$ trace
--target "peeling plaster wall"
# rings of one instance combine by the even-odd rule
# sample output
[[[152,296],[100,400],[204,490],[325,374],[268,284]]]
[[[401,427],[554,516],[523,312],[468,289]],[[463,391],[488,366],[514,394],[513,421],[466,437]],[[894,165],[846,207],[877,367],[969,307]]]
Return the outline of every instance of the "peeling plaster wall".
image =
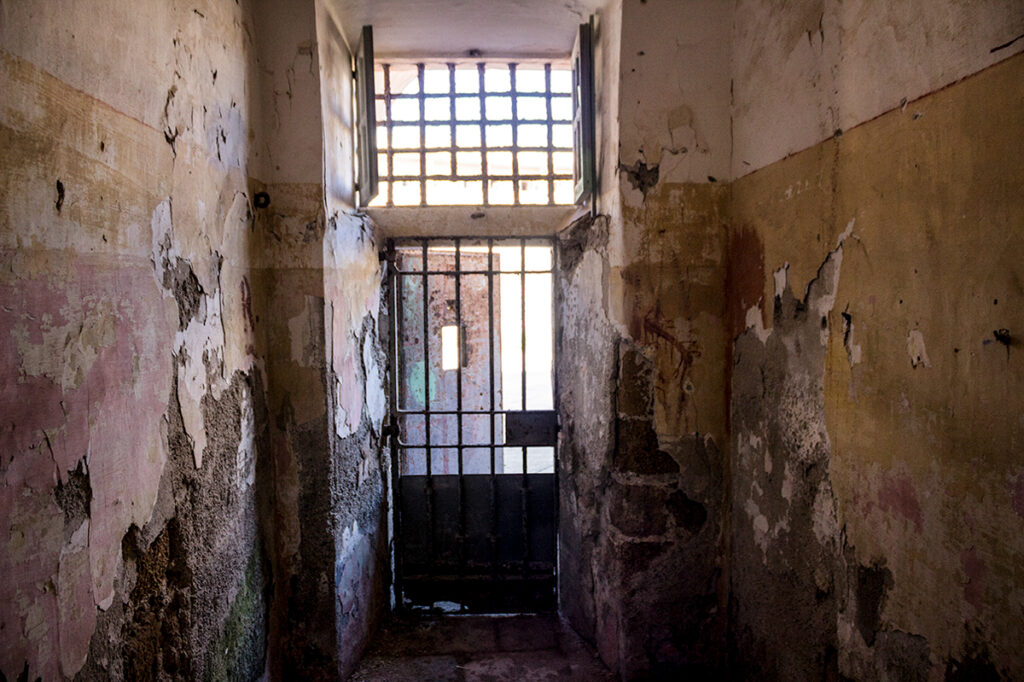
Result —
[[[260,517],[266,483],[259,463],[265,448],[263,387],[245,303],[250,212],[246,165],[251,137],[254,44],[247,6],[226,2],[81,5],[80,3],[4,3],[0,37],[0,137],[5,165],[0,181],[0,293],[2,441],[0,461],[1,575],[0,669],[7,678],[201,677],[217,671],[255,678],[265,667],[266,562]]]
[[[351,168],[350,128],[332,128],[328,154],[323,130],[339,100],[322,96],[323,82],[337,94],[338,75],[348,73],[348,52],[324,51],[316,3],[206,1],[194,4],[143,2],[128,9],[114,3],[4,3],[0,10],[0,151],[7,163],[0,177],[0,495],[0,598],[0,677],[111,679],[252,679],[300,674],[306,679],[333,679],[351,668],[386,601],[385,498],[380,436],[385,408],[378,328],[381,274],[367,224],[349,214],[344,229],[324,195],[324,163]]]
[[[715,3],[627,2],[610,4],[599,16],[597,36],[600,217],[581,220],[562,234],[562,372],[560,381],[562,428],[562,608],[582,634],[593,638],[603,659],[626,680],[679,673],[713,674],[724,669],[725,619],[722,558],[723,483],[727,438],[725,286],[729,188],[719,179],[727,179],[730,154],[728,59],[730,15]]]
[[[334,525],[336,591],[334,605],[337,644],[342,675],[351,672],[387,606],[390,583],[388,523],[390,475],[390,452],[385,446],[383,424],[387,411],[385,384],[387,369],[385,342],[388,327],[383,292],[384,269],[378,255],[383,248],[374,225],[365,214],[354,209],[352,81],[349,50],[344,40],[344,29],[325,5],[318,5],[317,18],[318,43],[321,54],[323,92],[322,101],[327,224],[322,248],[328,396],[328,423],[335,478],[332,483],[331,513]]]
[[[1013,679],[1024,676],[1018,636],[1024,627],[1021,469],[1014,456],[1024,435],[1018,404],[1024,378],[1015,352],[1022,307],[1020,244],[1024,66],[1020,42],[991,51],[1024,31],[1019,5],[1000,3],[929,3],[927,10],[910,4],[805,2],[783,9],[766,2],[739,3],[734,34],[735,103],[734,173],[732,212],[728,316],[735,334],[731,386],[731,522],[730,650],[737,673],[787,679],[841,675],[853,679]]]
[[[562,609],[622,678],[642,677],[684,670],[776,679],[966,679],[989,675],[1022,676],[1015,638],[1022,626],[1019,468],[1012,460],[1022,433],[1016,401],[1021,376],[1014,364],[1018,310],[1017,224],[1021,219],[1019,38],[1024,29],[1019,6],[993,3],[911,5],[862,2],[739,2],[734,6],[625,1],[609,3],[598,17],[599,217],[574,223],[561,236]]]

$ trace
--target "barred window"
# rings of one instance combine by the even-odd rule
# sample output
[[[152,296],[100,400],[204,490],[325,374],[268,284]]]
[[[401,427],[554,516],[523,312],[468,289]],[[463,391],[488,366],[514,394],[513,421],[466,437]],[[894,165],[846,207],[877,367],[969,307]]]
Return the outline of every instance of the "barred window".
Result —
[[[544,63],[378,63],[375,71],[379,193],[370,206],[510,205],[571,205],[574,200],[573,180],[572,73],[568,64]]]

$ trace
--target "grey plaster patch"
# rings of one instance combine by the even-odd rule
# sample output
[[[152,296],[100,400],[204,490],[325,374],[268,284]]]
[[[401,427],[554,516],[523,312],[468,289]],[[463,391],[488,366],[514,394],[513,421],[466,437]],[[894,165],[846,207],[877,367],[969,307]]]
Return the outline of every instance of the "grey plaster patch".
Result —
[[[179,330],[184,330],[192,319],[200,315],[204,291],[190,264],[181,258],[177,256],[173,263],[165,262],[163,272],[163,286],[172,292],[178,305],[179,321]]]
[[[776,295],[773,329],[763,338],[750,328],[736,339],[733,355],[731,422],[733,426],[731,587],[730,592],[731,648],[739,676],[754,674],[779,679],[819,679],[837,671],[839,597],[836,590],[837,578],[846,572],[829,473],[831,450],[825,419],[824,388],[825,354],[829,333],[828,316],[834,305],[842,258],[843,236],[834,250],[827,256],[801,299],[795,296],[787,284]],[[788,634],[796,631],[804,634],[795,640]],[[873,592],[864,590],[867,602]]]
[[[874,644],[876,635],[881,619],[881,612],[888,590],[892,587],[893,581],[891,572],[885,565],[884,558],[867,565],[857,566],[856,615],[856,626],[868,647]]]
[[[185,429],[177,394],[177,382],[172,383],[165,419],[169,457],[162,477],[153,516],[145,527],[131,526],[122,541],[124,569],[116,588],[121,596],[99,620],[80,679],[216,679],[216,671],[229,671],[228,678],[251,678],[240,671],[263,670],[270,596],[264,566],[261,519],[266,517],[269,477],[262,457],[257,456],[254,485],[248,485],[237,468],[237,451],[242,438],[241,409],[248,396],[253,396],[253,444],[258,453],[267,451],[266,418],[261,378],[235,372],[218,399],[208,393],[202,400],[208,443],[206,464],[199,470],[192,465],[191,443]],[[223,644],[227,650],[217,656],[211,654]]]
[[[649,167],[645,161],[638,160],[629,167],[620,161],[618,166],[618,170],[625,174],[626,178],[634,189],[638,190],[646,197],[647,192],[657,184],[659,179],[659,166],[655,164]]]
[[[58,481],[54,491],[55,500],[64,514],[64,540],[66,544],[77,528],[89,517],[92,492],[88,470],[85,456],[78,461],[75,469],[67,472],[65,481]]]
[[[575,220],[571,225],[560,233],[557,244],[559,251],[559,266],[561,271],[567,273],[573,271],[582,259],[584,252],[589,250],[602,248],[606,246],[608,237],[608,217],[600,215],[595,217],[588,213]]]
[[[924,637],[897,630],[886,630],[877,633],[874,647],[876,664],[879,679],[888,682],[925,682],[929,679],[931,668],[929,643]]]

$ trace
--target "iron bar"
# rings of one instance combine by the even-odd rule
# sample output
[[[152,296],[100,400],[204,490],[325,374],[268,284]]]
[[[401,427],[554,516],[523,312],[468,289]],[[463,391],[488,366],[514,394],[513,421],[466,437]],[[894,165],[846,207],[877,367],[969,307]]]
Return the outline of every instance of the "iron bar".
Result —
[[[456,177],[456,155],[457,151],[456,146],[456,101],[455,92],[456,88],[455,81],[455,63],[449,63],[449,93],[450,129],[450,151],[451,173],[452,177]],[[425,147],[425,139],[422,141]]]
[[[489,183],[487,179],[488,173],[488,155],[485,151],[487,142],[486,135],[486,120],[485,97],[486,88],[485,83],[485,67],[484,63],[477,64],[478,71],[479,89],[478,96],[480,111],[480,122],[479,122],[481,146],[480,150],[481,158],[481,170],[483,177],[482,186],[484,205],[489,205]]]
[[[558,434],[553,448],[553,454],[552,467],[554,479],[554,513],[556,578],[555,583],[555,599],[558,604],[558,561],[559,553],[557,552],[560,514],[560,504],[561,498],[560,491],[559,450],[561,445],[559,375],[557,364],[558,360],[561,356],[562,330],[560,324],[561,288],[559,280],[559,250],[557,246],[558,242],[553,240],[551,266],[552,320],[551,324],[552,334],[552,406],[556,413]],[[547,77],[550,83],[550,69],[547,69]]]
[[[517,105],[515,64],[509,64],[510,80],[511,114],[511,118],[513,122],[511,126],[512,132],[512,171],[513,193],[513,205],[520,205],[520,189],[518,144],[517,146],[519,125],[515,121],[517,117]]]
[[[526,356],[527,333],[526,322],[526,239],[521,239],[520,244],[520,264],[521,312],[520,316],[521,330],[521,408],[524,412],[527,408],[526,389],[527,385]],[[522,446],[522,479],[521,487],[524,545],[523,576],[528,578],[530,554],[529,503],[528,453],[527,446]]]
[[[393,173],[393,147],[391,117],[391,102],[392,98],[390,86],[390,65],[385,64],[383,67],[385,90],[384,102],[385,102],[386,147],[387,161],[387,173],[385,178],[388,179],[387,186],[387,194],[386,203],[389,207],[393,206],[393,183],[390,179]]]
[[[456,343],[457,360],[456,365],[456,382],[457,386],[456,399],[457,410],[461,413],[463,405],[462,383],[463,345],[465,341],[462,322],[461,297],[461,239],[455,239],[455,272],[454,276],[455,294],[456,329],[457,330]],[[459,534],[457,543],[458,549],[458,575],[463,576],[465,567],[465,542],[466,530],[465,507],[465,492],[463,462],[463,441],[462,414],[455,416],[457,424],[457,459],[459,483],[458,489],[459,493],[458,498]]]
[[[554,205],[554,167],[553,154],[547,154],[548,171],[550,176],[548,183],[548,189],[549,205]],[[547,128],[547,141],[549,147],[553,147],[553,131],[552,102],[550,96],[546,100]],[[551,66],[549,62],[545,67],[545,92],[550,93],[551,87]]]
[[[419,137],[421,145],[425,144],[426,128],[425,103],[424,91],[425,69],[424,64],[417,64],[418,80],[418,102],[420,115],[419,126]],[[420,206],[426,206],[426,154],[425,150],[420,150],[420,172],[424,175],[420,179]],[[393,172],[393,168],[389,167],[389,172]]]
[[[488,241],[488,265],[487,282],[488,290],[489,390],[490,414],[488,418],[490,435],[490,513],[491,567],[492,579],[497,580],[498,558],[498,533],[496,471],[496,444],[495,415],[496,401],[495,366],[494,285],[494,241],[491,237]]]
[[[421,245],[421,256],[424,267],[423,282],[423,337],[424,383],[424,407],[429,411],[431,398],[430,393],[430,359],[429,347],[430,343],[429,322],[429,277],[426,273],[428,253],[427,239],[423,239]],[[426,471],[427,489],[426,500],[428,523],[428,547],[431,554],[434,550],[434,525],[432,459],[432,450],[429,446],[431,442],[431,420],[429,414],[424,419],[425,424],[424,429],[426,446]]]
[[[394,532],[395,537],[401,537],[402,522],[401,509],[401,494],[399,479],[401,474],[399,412],[399,368],[401,345],[398,333],[400,317],[402,313],[402,278],[394,273],[397,269],[395,245],[392,240],[387,247],[387,266],[390,273],[388,280],[390,284],[389,298],[392,305],[389,323],[389,367],[390,375],[388,383],[390,415],[389,419],[390,427],[391,482]],[[394,592],[395,602],[399,605],[403,604],[402,595],[401,543],[391,543]]]

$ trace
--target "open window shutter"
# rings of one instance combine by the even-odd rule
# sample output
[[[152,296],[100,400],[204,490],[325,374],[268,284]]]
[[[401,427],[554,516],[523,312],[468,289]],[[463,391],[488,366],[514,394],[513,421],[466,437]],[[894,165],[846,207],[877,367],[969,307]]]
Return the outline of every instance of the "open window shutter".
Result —
[[[363,26],[360,44],[356,53],[356,67],[355,71],[356,89],[358,165],[359,169],[358,187],[359,195],[358,206],[366,207],[378,193],[377,147],[376,140],[376,109],[372,26]]]
[[[572,52],[573,95],[574,171],[574,193],[575,203],[579,205],[589,200],[595,190],[596,179],[594,117],[594,91],[593,32],[592,23],[579,25],[579,32]]]

